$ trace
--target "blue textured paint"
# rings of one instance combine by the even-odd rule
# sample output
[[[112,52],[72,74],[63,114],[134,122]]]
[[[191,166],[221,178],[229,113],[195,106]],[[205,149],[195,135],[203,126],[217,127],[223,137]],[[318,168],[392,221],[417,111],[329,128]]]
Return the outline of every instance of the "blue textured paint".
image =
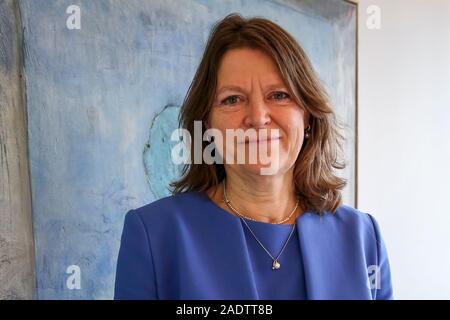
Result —
[[[334,26],[325,19],[296,11],[274,2],[257,0],[241,1],[184,1],[164,0],[141,1],[85,0],[70,1],[22,0],[21,4],[26,50],[25,64],[27,87],[29,142],[36,249],[37,286],[39,299],[112,298],[117,253],[124,215],[129,209],[143,205],[164,194],[167,183],[176,175],[167,173],[167,145],[161,142],[174,123],[175,109],[161,113],[163,106],[181,104],[193,76],[212,25],[228,13],[237,11],[246,16],[261,15],[278,22],[296,37],[304,46],[325,83],[332,89],[340,79],[336,59],[336,32]],[[75,3],[81,6],[81,30],[68,30],[65,23],[67,6]],[[73,264],[81,266],[81,290],[70,290],[65,287],[67,267]],[[142,151],[149,142],[151,154]]]
[[[144,150],[144,163],[149,184],[155,196],[159,198],[170,195],[170,191],[168,187],[170,183],[180,177],[182,165],[175,165],[171,159],[172,148],[180,142],[179,140],[171,141],[171,135],[178,127],[179,107],[173,106],[166,106],[162,112],[155,117],[151,127],[149,140]]]

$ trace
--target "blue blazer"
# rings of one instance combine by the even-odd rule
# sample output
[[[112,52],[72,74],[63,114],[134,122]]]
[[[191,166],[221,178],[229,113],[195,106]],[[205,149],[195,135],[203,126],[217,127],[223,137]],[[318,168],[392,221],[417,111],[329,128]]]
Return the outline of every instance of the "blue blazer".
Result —
[[[252,276],[251,265],[245,242],[244,230],[240,219],[217,206],[204,193],[190,192],[161,199],[126,214],[117,265],[114,299],[259,299]],[[307,211],[298,218],[296,222],[304,268],[306,293],[307,299],[393,299],[390,269],[387,252],[376,220],[370,215],[344,205],[337,209],[335,214],[326,213],[321,216],[312,211]]]

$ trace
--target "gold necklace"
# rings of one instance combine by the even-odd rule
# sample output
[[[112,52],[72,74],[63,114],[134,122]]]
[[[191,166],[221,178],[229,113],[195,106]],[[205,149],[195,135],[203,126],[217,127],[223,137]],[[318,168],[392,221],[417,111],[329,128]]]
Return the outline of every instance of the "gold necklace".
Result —
[[[226,189],[226,181],[224,177],[223,184],[223,199],[227,205],[230,209],[241,217],[245,218],[249,220],[261,222],[257,220],[240,213],[232,204],[230,200],[228,199]],[[270,222],[268,223],[275,224],[281,224],[289,220],[293,215],[298,207],[299,203],[299,200],[297,199],[296,203],[293,209],[289,215],[285,218],[282,220],[278,222]]]
[[[289,235],[277,257],[273,257],[272,255],[261,242],[257,237],[244,218],[254,221],[259,221],[252,218],[246,216],[240,213],[232,206],[230,201],[227,196],[226,189],[225,178],[223,184],[223,192],[224,200],[228,207],[233,211],[239,215],[244,223],[251,233],[254,238],[258,243],[271,258],[272,260],[272,270],[278,270],[281,266],[279,259],[281,255],[286,247],[293,233],[294,233],[296,224],[293,224]],[[280,222],[271,224],[280,224],[289,219],[293,214],[297,208],[300,201],[297,199],[296,205],[291,213],[287,218]]]

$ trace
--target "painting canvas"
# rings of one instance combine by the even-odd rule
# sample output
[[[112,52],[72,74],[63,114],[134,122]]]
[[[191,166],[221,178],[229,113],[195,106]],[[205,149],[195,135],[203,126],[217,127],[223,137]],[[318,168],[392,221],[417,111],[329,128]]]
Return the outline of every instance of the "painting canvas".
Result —
[[[107,299],[112,297],[117,255],[124,217],[127,211],[170,194],[168,184],[179,176],[179,168],[170,162],[170,133],[177,128],[179,109],[199,62],[211,28],[215,22],[232,12],[238,12],[246,17],[260,16],[273,20],[293,35],[306,51],[330,96],[332,104],[345,127],[347,169],[341,174],[349,181],[344,193],[344,203],[356,206],[356,6],[350,2],[334,0],[275,0],[223,1],[187,0],[182,2],[175,0],[95,0],[79,0],[81,29],[67,28],[69,0],[25,0],[19,2],[23,29],[25,92],[27,112],[33,219],[36,260],[37,298],[50,299]],[[74,269],[80,273],[81,287],[71,287],[69,281]]]

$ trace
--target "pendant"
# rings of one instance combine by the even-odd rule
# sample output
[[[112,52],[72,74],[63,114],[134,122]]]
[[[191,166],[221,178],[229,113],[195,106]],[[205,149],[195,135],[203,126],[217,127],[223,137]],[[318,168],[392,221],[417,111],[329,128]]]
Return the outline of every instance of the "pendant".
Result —
[[[273,262],[272,269],[275,270],[279,269],[281,265],[280,264],[277,260],[274,260]]]

